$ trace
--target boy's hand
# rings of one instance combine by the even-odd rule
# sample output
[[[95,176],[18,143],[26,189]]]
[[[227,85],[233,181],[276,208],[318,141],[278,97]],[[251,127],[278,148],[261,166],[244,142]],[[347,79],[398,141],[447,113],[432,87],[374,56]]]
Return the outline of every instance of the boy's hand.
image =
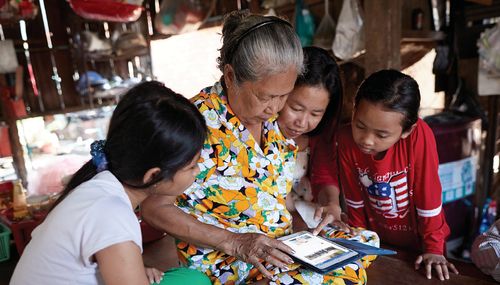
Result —
[[[453,264],[447,261],[445,257],[441,255],[429,253],[426,253],[418,256],[415,262],[415,269],[418,270],[422,262],[425,264],[426,273],[426,277],[431,280],[432,272],[432,268],[434,268],[436,272],[438,277],[441,281],[449,279],[449,271],[450,271],[456,274],[460,274],[459,273]]]

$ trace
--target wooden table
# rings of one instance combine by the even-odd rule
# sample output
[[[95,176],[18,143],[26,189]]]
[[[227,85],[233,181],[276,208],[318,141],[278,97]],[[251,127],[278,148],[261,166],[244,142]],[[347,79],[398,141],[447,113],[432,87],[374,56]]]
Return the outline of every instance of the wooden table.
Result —
[[[390,256],[379,256],[367,270],[368,281],[367,285],[380,285],[401,284],[418,285],[422,284],[429,285],[435,284],[448,285],[454,284],[475,285],[489,285],[498,284],[490,277],[484,274],[472,264],[450,260],[457,268],[459,275],[450,273],[450,279],[445,281],[440,281],[434,274],[431,280],[426,278],[423,267],[417,272],[413,266],[414,259],[410,261],[406,258],[412,254],[400,253],[394,257]]]
[[[425,284],[431,285],[435,284],[446,285],[454,284],[475,285],[483,285],[494,284],[498,285],[493,278],[482,273],[474,264],[462,262],[455,260],[450,260],[456,267],[460,274],[458,275],[451,273],[448,281],[440,281],[434,274],[431,280],[426,278],[423,266],[418,272],[414,268],[414,262],[417,255],[414,253],[406,252],[383,244],[382,247],[395,250],[399,254],[392,256],[379,256],[367,270],[368,281],[367,285],[382,285],[401,284],[416,285]],[[297,212],[291,212],[293,219],[293,227],[294,231],[307,230],[307,226]]]

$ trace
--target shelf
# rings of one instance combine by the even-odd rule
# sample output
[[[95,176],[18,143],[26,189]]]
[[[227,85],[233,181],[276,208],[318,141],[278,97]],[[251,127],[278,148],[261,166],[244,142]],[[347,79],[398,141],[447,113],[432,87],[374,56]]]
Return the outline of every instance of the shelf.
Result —
[[[92,108],[89,103],[85,102],[85,103],[86,104],[72,107],[67,107],[64,109],[51,110],[47,110],[43,112],[34,112],[30,113],[23,117],[16,118],[16,120],[22,120],[30,118],[42,116],[53,115],[72,113],[76,112],[92,110],[104,107],[113,106],[117,105],[116,104],[111,102],[103,101],[103,104],[93,104]]]
[[[140,51],[132,53],[127,53],[120,55],[110,54],[112,55],[96,55],[86,54],[85,56],[87,61],[91,61],[106,62],[111,60],[115,61],[122,60],[127,60],[133,58],[137,56],[149,56],[149,51],[146,47],[145,49],[141,49]]]
[[[18,25],[20,20],[28,21],[33,20],[36,16],[37,15],[33,15],[29,17],[23,17],[18,15],[14,15],[14,16],[6,18],[0,18],[0,25]]]
[[[418,61],[424,56],[433,48],[435,47],[435,41],[422,41],[417,42],[413,41],[402,41],[400,50],[401,54],[401,69],[404,69],[412,65]],[[364,67],[365,59],[365,53],[363,50],[363,53],[357,57],[349,60],[336,60],[339,66],[349,63]]]
[[[403,30],[401,40],[401,42],[434,42],[444,40],[446,37],[445,33],[438,31],[439,32],[433,31],[411,30]]]

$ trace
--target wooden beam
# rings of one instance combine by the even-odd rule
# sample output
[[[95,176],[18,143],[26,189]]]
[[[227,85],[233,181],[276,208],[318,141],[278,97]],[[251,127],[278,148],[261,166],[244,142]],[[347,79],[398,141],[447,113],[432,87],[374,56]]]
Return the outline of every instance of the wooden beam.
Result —
[[[259,2],[261,1],[254,0],[250,0],[249,3],[248,2],[250,12],[255,13],[261,13],[261,8]]]
[[[402,25],[402,0],[364,0],[365,10],[365,36],[366,58],[365,64],[366,76],[381,69],[393,68],[399,70],[401,66],[400,48]]]

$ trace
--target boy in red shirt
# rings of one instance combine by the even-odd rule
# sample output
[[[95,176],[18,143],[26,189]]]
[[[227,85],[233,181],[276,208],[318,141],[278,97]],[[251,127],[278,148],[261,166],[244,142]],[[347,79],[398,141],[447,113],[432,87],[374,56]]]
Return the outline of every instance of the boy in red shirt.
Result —
[[[435,140],[432,132],[426,123],[418,118],[420,96],[418,85],[414,79],[395,70],[382,70],[371,75],[362,83],[355,98],[355,105],[351,125],[346,126],[338,132],[338,152],[334,144],[319,147],[313,163],[312,182],[316,185],[320,185],[328,198],[322,211],[326,214],[320,227],[334,220],[340,220],[340,208],[338,200],[340,186],[346,200],[349,225],[361,227],[377,232],[383,242],[408,249],[419,249],[422,253],[415,262],[415,269],[419,268],[422,262],[425,264],[427,278],[431,279],[431,272],[433,267],[440,280],[449,279],[449,270],[458,274],[453,264],[449,263],[444,256],[445,239],[450,233],[442,209],[442,191],[438,173],[438,159]],[[331,161],[338,153],[338,164]]]

